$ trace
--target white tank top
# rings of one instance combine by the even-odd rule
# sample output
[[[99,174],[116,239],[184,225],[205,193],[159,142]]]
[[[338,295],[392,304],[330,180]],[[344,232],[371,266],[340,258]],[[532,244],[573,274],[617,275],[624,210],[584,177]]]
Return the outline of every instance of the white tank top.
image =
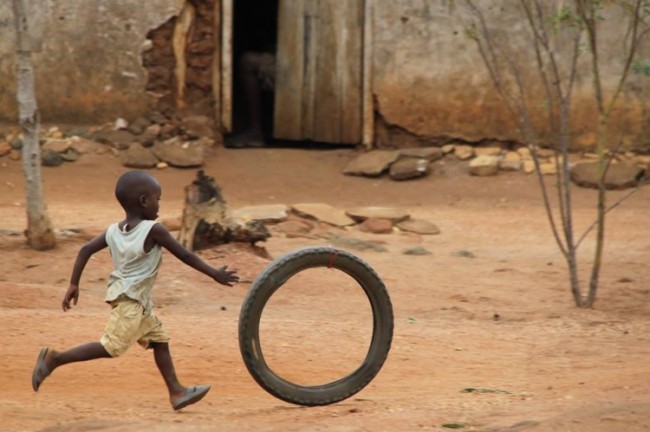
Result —
[[[129,231],[121,231],[117,223],[113,224],[107,229],[105,236],[114,264],[114,270],[109,276],[107,293],[105,299],[108,303],[121,296],[125,296],[139,302],[144,308],[146,314],[150,313],[153,305],[151,297],[152,289],[159,270],[162,258],[161,246],[155,244],[148,253],[144,251],[144,244],[151,229],[157,222],[149,220],[144,220]]]

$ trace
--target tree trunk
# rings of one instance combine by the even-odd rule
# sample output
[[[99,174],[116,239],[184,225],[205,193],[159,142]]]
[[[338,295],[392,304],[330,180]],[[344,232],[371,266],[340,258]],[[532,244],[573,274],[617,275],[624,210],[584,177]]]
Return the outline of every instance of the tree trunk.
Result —
[[[44,203],[41,173],[40,169],[41,165],[39,139],[40,116],[38,110],[34,92],[34,82],[33,69],[31,61],[31,45],[26,10],[24,0],[13,0],[14,17],[16,26],[17,44],[16,56],[17,62],[17,76],[18,84],[17,99],[19,107],[19,120],[23,135],[22,161],[25,180],[26,208],[28,223],[25,233],[29,246],[38,250],[53,249],[56,245],[56,237]]]
[[[197,250],[232,242],[241,242],[248,243],[254,246],[257,241],[265,241],[271,235],[264,225],[258,221],[237,222],[229,218],[225,201],[222,196],[220,189],[213,177],[207,176],[199,169],[196,179],[185,188],[185,203],[182,216],[181,225],[178,241],[190,250]]]

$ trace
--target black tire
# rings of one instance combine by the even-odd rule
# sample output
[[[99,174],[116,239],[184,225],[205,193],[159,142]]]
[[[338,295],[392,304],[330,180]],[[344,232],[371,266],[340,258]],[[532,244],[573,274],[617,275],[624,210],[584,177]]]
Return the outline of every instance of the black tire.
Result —
[[[260,386],[275,397],[290,403],[306,406],[318,406],[336,403],[352,396],[364,388],[377,374],[386,360],[392,342],[393,326],[393,314],[391,300],[383,282],[372,268],[359,258],[347,252],[328,247],[306,247],[286,254],[273,261],[258,275],[248,292],[241,309],[239,323],[239,340],[242,357],[250,373]],[[326,384],[311,386],[303,386],[292,383],[275,374],[268,366],[263,355],[259,338],[259,324],[264,307],[275,291],[294,275],[301,271],[316,267],[330,267],[343,271],[356,280],[366,293],[372,309],[373,319],[373,330],[369,350],[363,362],[355,371],[340,379]]]

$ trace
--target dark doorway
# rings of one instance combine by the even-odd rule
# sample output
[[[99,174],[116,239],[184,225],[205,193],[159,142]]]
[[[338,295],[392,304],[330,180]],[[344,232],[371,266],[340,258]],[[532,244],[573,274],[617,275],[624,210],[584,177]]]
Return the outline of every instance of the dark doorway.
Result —
[[[236,134],[246,130],[249,126],[249,107],[241,76],[241,60],[243,55],[248,52],[259,53],[270,53],[275,54],[277,39],[278,11],[278,0],[234,0],[233,19],[233,87],[232,91],[233,99],[233,133]],[[271,141],[273,134],[273,108],[274,104],[273,91],[267,88],[262,88],[260,101],[262,129],[266,140]]]

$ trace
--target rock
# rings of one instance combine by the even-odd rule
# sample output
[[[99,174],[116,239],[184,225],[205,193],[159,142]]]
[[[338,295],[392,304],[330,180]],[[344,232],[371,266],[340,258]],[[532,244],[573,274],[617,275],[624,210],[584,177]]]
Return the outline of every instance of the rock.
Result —
[[[195,141],[187,141],[183,142],[179,137],[175,137],[162,142],[156,142],[153,147],[153,152],[156,157],[172,166],[179,167],[197,167],[203,165],[204,158],[203,145]]]
[[[447,144],[442,146],[442,151],[444,155],[449,154],[454,152],[455,150],[455,145],[453,144]]]
[[[553,149],[541,148],[537,147],[537,154],[539,158],[548,159],[549,159],[554,157],[556,153]]]
[[[41,155],[41,162],[43,166],[48,166],[53,167],[61,165],[63,163],[63,159],[59,153],[52,150],[44,150]]]
[[[158,111],[155,111],[148,114],[148,119],[151,123],[155,123],[159,125],[163,125],[164,124],[168,121],[167,117]]]
[[[156,164],[156,168],[161,170],[164,169],[168,168],[170,166],[165,162],[159,162]]]
[[[10,142],[11,148],[15,150],[21,150],[23,146],[23,141],[21,138],[17,137],[10,140]]]
[[[205,148],[209,148],[214,146],[215,142],[215,140],[214,139],[209,137],[203,136],[194,141],[196,142],[196,143],[201,145]]]
[[[413,157],[402,157],[391,165],[389,171],[390,177],[394,180],[404,180],[416,178],[424,176],[430,172],[430,163],[428,159],[425,159]]]
[[[158,137],[161,131],[161,126],[158,124],[152,124],[146,128],[140,137],[140,141],[147,147],[147,144],[152,145]]]
[[[319,203],[300,203],[292,206],[293,211],[300,216],[312,218],[331,225],[343,227],[355,224],[353,219],[346,215],[345,211],[333,207],[327,204]]]
[[[515,160],[512,158],[505,157],[499,160],[499,169],[503,171],[519,171],[522,167],[522,160]],[[519,154],[512,152],[513,153],[519,158]]]
[[[443,149],[439,147],[421,147],[419,148],[408,148],[399,150],[400,155],[408,157],[426,159],[431,162],[436,161],[444,157]]]
[[[357,222],[362,222],[367,219],[371,218],[382,219],[386,219],[395,224],[410,218],[409,213],[402,209],[396,208],[372,206],[367,207],[360,207],[346,210],[346,214]]]
[[[114,124],[114,129],[116,130],[120,130],[127,129],[128,125],[128,123],[125,119],[121,118],[117,118]]]
[[[66,132],[66,136],[71,138],[74,137],[88,138],[90,135],[88,128],[80,126],[78,127],[73,127],[67,130]]]
[[[541,163],[540,166],[540,171],[542,175],[553,175],[557,174],[557,167],[555,163],[556,162],[549,163],[551,162],[547,163]]]
[[[378,234],[388,234],[393,232],[393,223],[389,220],[385,219],[373,218],[368,218],[362,222],[359,226],[360,231],[369,233]]]
[[[12,149],[9,154],[9,159],[16,161],[21,159],[21,150]]]
[[[2,157],[9,154],[10,153],[12,149],[10,144],[6,142],[2,142],[1,144],[0,142],[0,157]]]
[[[105,149],[104,145],[94,141],[76,136],[73,136],[68,139],[70,143],[70,148],[79,154],[85,154],[93,152],[97,153]]]
[[[43,150],[51,150],[58,153],[62,153],[67,151],[71,146],[73,142],[69,139],[57,139],[51,138],[46,140],[42,147]]]
[[[347,164],[343,171],[344,174],[349,175],[380,176],[389,166],[399,158],[401,152],[393,150],[377,150],[364,153],[353,159]]]
[[[421,246],[416,246],[414,247],[410,247],[403,250],[402,253],[405,255],[423,256],[432,254],[430,251]]]
[[[503,155],[502,160],[509,161],[522,161],[522,157],[518,152],[514,151],[508,151]]]
[[[185,130],[190,136],[197,137],[203,137],[214,138],[214,132],[213,123],[212,119],[206,116],[197,115],[185,117],[182,121]]]
[[[534,161],[530,160],[524,160],[523,165],[523,171],[527,174],[531,174],[531,173],[535,172],[535,165]]]
[[[469,166],[469,174],[476,176],[490,176],[498,174],[499,158],[495,156],[478,156],[470,161]]]
[[[158,159],[151,150],[144,147],[140,143],[136,143],[123,153],[122,164],[127,167],[136,168],[153,168],[159,163]]]
[[[67,162],[73,162],[78,160],[79,158],[79,153],[74,150],[74,149],[70,148],[63,153],[59,153],[62,159]]]
[[[232,219],[239,222],[245,222],[255,220],[255,221],[270,222],[279,222],[287,219],[288,206],[281,204],[274,204],[270,205],[250,206],[234,210],[231,216]]]
[[[57,126],[54,126],[50,128],[46,134],[47,139],[48,138],[55,139],[61,139],[63,138],[63,134],[59,129]]]
[[[140,117],[128,125],[127,129],[135,135],[139,135],[143,134],[146,129],[152,124],[146,117]]]
[[[456,145],[454,149],[454,153],[456,157],[460,160],[466,160],[470,159],[475,156],[474,155],[474,149],[472,146],[466,145]]]
[[[516,151],[520,156],[522,160],[530,160],[532,159],[532,155],[530,149],[527,147],[521,147],[516,150]]]
[[[624,163],[610,165],[605,178],[605,189],[621,189],[635,187],[637,186],[644,173],[643,169],[633,164]],[[571,168],[570,173],[571,180],[576,184],[583,187],[594,188],[598,188],[598,164],[595,162],[583,162],[575,165]]]
[[[94,139],[101,143],[110,145],[119,150],[124,150],[128,149],[131,144],[136,141],[135,137],[130,131],[124,130],[102,129],[96,133]]]
[[[440,229],[434,224],[428,221],[419,219],[407,219],[396,224],[397,228],[404,231],[411,232],[419,234],[431,235],[435,235],[440,233]]]
[[[163,125],[161,125],[161,129],[159,135],[162,139],[169,139],[179,135],[180,130],[180,126],[174,123],[167,123]]]
[[[457,257],[470,258],[474,258],[476,257],[474,253],[470,251],[466,250],[458,250],[460,251],[455,251],[450,255]]]
[[[498,156],[502,153],[502,149],[501,147],[497,147],[491,146],[493,147],[476,147],[474,150],[476,156]]]

